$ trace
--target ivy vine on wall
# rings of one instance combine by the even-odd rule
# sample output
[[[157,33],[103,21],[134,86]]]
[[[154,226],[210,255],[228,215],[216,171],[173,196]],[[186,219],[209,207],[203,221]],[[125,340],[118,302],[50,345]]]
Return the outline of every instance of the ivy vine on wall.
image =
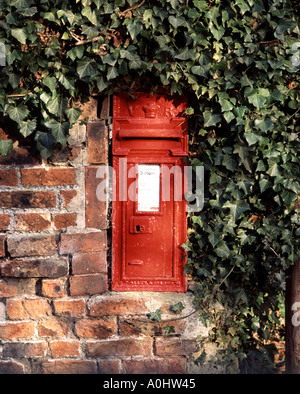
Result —
[[[173,94],[184,94],[191,99],[187,113],[190,119],[190,161],[193,166],[203,165],[205,169],[205,209],[190,215],[189,238],[185,246],[190,255],[184,270],[194,279],[195,306],[200,309],[203,322],[215,323],[208,340],[218,344],[219,356],[231,362],[237,360],[241,371],[248,371],[254,359],[259,366],[269,359],[272,340],[282,326],[281,315],[287,269],[297,258],[298,214],[294,207],[299,190],[299,74],[300,63],[299,4],[297,0],[140,0],[118,0],[114,1],[92,0],[0,0],[0,108],[2,123],[12,121],[18,129],[19,138],[32,142],[45,159],[49,158],[56,146],[66,146],[69,129],[80,117],[78,103],[82,98],[122,90],[132,93],[143,88],[155,92],[162,88]],[[0,140],[0,153],[5,155],[13,148],[13,139]]]

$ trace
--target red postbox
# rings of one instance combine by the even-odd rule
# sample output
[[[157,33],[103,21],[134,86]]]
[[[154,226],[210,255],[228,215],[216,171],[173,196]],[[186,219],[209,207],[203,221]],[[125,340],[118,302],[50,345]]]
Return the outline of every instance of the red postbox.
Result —
[[[137,94],[135,100],[126,95],[115,95],[113,103],[113,136],[112,145],[114,177],[114,188],[112,208],[112,290],[119,291],[171,291],[182,292],[186,290],[186,279],[183,271],[186,255],[181,246],[186,240],[187,227],[186,216],[186,202],[184,198],[184,157],[188,154],[187,123],[183,115],[186,105],[185,100],[155,95]]]

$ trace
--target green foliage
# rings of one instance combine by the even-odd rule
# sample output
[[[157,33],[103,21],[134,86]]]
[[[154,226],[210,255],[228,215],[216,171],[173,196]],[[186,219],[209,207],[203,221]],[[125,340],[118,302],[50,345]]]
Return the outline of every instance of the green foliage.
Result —
[[[0,41],[6,47],[6,67],[0,66],[0,114],[15,122],[20,131],[20,137],[32,140],[45,158],[49,157],[57,144],[65,146],[69,128],[81,114],[74,104],[82,97],[121,90],[133,93],[142,87],[154,91],[163,86],[171,93],[186,94],[190,101],[187,113],[190,117],[191,164],[205,166],[205,209],[190,216],[190,235],[186,246],[190,256],[184,270],[193,276],[195,283],[195,305],[201,307],[203,321],[216,324],[208,339],[218,343],[221,350],[227,349],[227,360],[238,359],[242,370],[249,371],[250,362],[258,359],[257,352],[261,349],[262,360],[266,360],[266,345],[281,324],[278,314],[284,289],[286,271],[297,257],[298,215],[294,208],[299,190],[299,57],[296,52],[299,45],[299,5],[297,0],[156,0],[152,1],[52,0],[0,0]],[[0,143],[0,153],[5,154],[12,148],[12,140],[7,140]]]

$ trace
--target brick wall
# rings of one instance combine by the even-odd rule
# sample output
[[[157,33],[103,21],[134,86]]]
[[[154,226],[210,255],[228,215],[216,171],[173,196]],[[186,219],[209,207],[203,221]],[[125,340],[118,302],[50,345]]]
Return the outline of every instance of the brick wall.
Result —
[[[96,199],[96,189],[100,179],[95,178],[98,166],[108,164],[109,99],[104,99],[98,119],[97,101],[92,100],[85,106],[82,118],[90,117],[87,125],[74,125],[66,148],[55,152],[51,159],[47,161],[31,155],[28,148],[16,146],[8,156],[0,158],[0,373],[26,374],[93,373],[189,373],[192,355],[196,352],[196,336],[207,333],[199,323],[196,315],[167,323],[174,326],[176,332],[165,337],[162,323],[147,323],[147,314],[159,308],[164,312],[164,318],[174,317],[174,313],[170,312],[170,305],[181,300],[186,307],[181,315],[187,314],[193,310],[191,293],[182,294],[170,293],[121,293],[111,292],[109,286],[109,240],[110,236],[107,204]]]

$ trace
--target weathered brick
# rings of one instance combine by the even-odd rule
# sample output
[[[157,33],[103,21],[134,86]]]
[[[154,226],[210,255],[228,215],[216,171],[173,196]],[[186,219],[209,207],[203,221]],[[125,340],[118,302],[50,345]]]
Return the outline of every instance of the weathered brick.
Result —
[[[87,137],[88,145],[87,149],[88,161],[91,164],[105,163],[106,157],[106,127],[105,122],[101,122],[87,123]]]
[[[139,317],[130,318],[128,317],[121,317],[119,323],[119,334],[122,336],[161,336],[166,334],[164,328],[166,325],[166,323],[153,321],[142,322],[139,320],[146,320]],[[171,335],[180,335],[186,327],[186,322],[183,320],[179,320],[177,321],[172,321],[168,323],[171,326],[173,326],[175,332]]]
[[[118,315],[141,314],[149,311],[147,309],[145,305],[146,299],[140,299],[118,295],[113,296],[98,296],[91,299],[88,304],[89,315],[92,316]]]
[[[70,277],[70,292],[71,296],[82,295],[101,294],[107,291],[107,287],[106,280],[104,276],[100,275],[92,274],[94,275],[82,275],[74,276]]]
[[[151,359],[129,360],[124,360],[123,365],[125,369],[126,374],[186,374],[187,361],[183,358],[175,357],[174,358],[164,359]]]
[[[65,207],[67,208],[73,198],[77,195],[77,191],[73,190],[62,190],[61,193],[62,199],[63,197]]]
[[[35,278],[44,277],[55,278],[62,277],[68,274],[68,262],[63,259],[51,259],[44,259],[17,260],[6,260],[1,263],[1,272],[2,276],[12,277],[31,278]]]
[[[121,372],[121,360],[117,359],[113,359],[109,360],[108,359],[106,360],[101,360],[100,363],[100,373],[103,374],[120,374]]]
[[[19,165],[36,165],[41,164],[42,160],[41,156],[39,155],[35,155],[32,151],[32,146],[28,147],[23,146],[21,147],[16,147],[13,149],[5,156],[0,155],[0,165],[11,166],[15,166],[17,162],[18,164]],[[3,139],[2,136],[1,139]]]
[[[5,339],[30,338],[34,337],[35,330],[35,323],[33,322],[6,322],[4,323],[0,323],[0,338]]]
[[[22,183],[24,185],[42,185],[46,186],[63,185],[75,184],[76,180],[75,171],[73,168],[51,168],[47,169],[41,168],[32,168],[28,169],[21,169]]]
[[[196,341],[191,339],[186,339],[175,337],[169,337],[167,338],[157,338],[155,344],[155,351],[158,356],[183,356],[188,355],[196,351],[197,345]]]
[[[90,166],[85,168],[85,188],[86,194],[85,198],[86,220],[86,228],[105,229],[107,226],[106,201],[100,201],[99,196],[97,192],[97,188],[101,181],[102,180],[96,177],[97,173],[99,167]]]
[[[107,271],[106,256],[106,250],[98,253],[84,254],[77,254],[73,256],[72,261],[72,271],[74,275],[99,273]]]
[[[38,323],[38,331],[39,337],[60,337],[58,338],[64,337],[67,335],[69,327],[68,327],[67,323],[54,319],[47,319],[49,320],[45,320]]]
[[[67,295],[66,288],[66,280],[56,279],[45,279],[43,280],[42,281],[42,295],[46,297],[54,298],[58,298],[63,297]]]
[[[51,352],[53,358],[66,357],[79,357],[80,355],[80,342],[75,340],[70,340],[72,341],[54,341],[49,344]]]
[[[97,112],[98,114],[98,99],[94,98],[90,98],[89,100],[81,105],[81,110],[82,112],[78,120],[79,121],[84,121],[89,120],[89,121],[93,120],[98,119]]]
[[[12,320],[16,320],[35,319],[44,318],[52,315],[51,308],[49,304],[46,299],[40,298],[33,298],[31,299],[11,299],[7,300],[6,305],[6,312],[8,317]]]
[[[39,214],[35,213],[29,213],[25,214],[15,214],[16,228],[16,230],[23,231],[36,231],[49,229],[51,225],[51,217],[50,213]]]
[[[84,316],[85,312],[85,300],[81,299],[75,299],[73,300],[70,299],[66,300],[54,300],[53,302],[54,310],[56,315],[70,316],[73,317],[80,317]]]
[[[23,364],[15,362],[16,361],[0,361],[0,374],[10,374],[14,375],[19,374],[23,374],[25,373],[25,369]]]
[[[76,226],[77,215],[74,213],[64,213],[62,214],[58,214],[54,216],[54,225],[56,228],[57,229],[65,229],[69,227]]]
[[[3,343],[3,353],[2,353],[4,358],[34,358],[43,357],[46,355],[47,347],[47,342],[10,342],[8,343]]]
[[[97,252],[105,250],[106,246],[106,232],[101,232],[82,233],[70,234],[64,234],[66,233],[61,234],[61,239],[59,249],[60,254],[67,254],[82,253]]]
[[[7,214],[0,214],[0,231],[4,231],[8,229],[9,228],[10,220],[10,216]]]
[[[56,196],[55,192],[51,191],[44,192],[22,191],[12,191],[10,192],[0,192],[0,207],[7,208],[50,208],[56,206]]]
[[[80,374],[97,374],[97,365],[96,361],[88,360],[50,360],[48,361],[44,361],[38,365],[36,373],[45,374],[71,374],[75,375]]]
[[[82,338],[107,338],[117,334],[117,324],[115,318],[102,318],[100,319],[82,319],[76,322],[75,327],[75,331],[78,336]]]
[[[11,285],[2,280],[0,280],[0,298],[3,297],[12,297],[17,295],[18,293],[18,289],[16,285]]]
[[[129,356],[139,356],[152,357],[152,338],[140,339],[135,339],[127,338],[125,339],[121,339],[100,341],[86,342],[86,348],[87,356],[92,358],[95,357],[101,357],[112,356],[116,357]]]
[[[50,256],[56,253],[56,246],[55,235],[22,236],[24,235],[18,236],[8,237],[7,242],[9,254],[13,257],[36,256]]]
[[[16,186],[18,185],[17,170],[1,169],[0,170],[0,186]]]
[[[0,257],[4,257],[5,255],[5,246],[6,236],[0,235]]]

